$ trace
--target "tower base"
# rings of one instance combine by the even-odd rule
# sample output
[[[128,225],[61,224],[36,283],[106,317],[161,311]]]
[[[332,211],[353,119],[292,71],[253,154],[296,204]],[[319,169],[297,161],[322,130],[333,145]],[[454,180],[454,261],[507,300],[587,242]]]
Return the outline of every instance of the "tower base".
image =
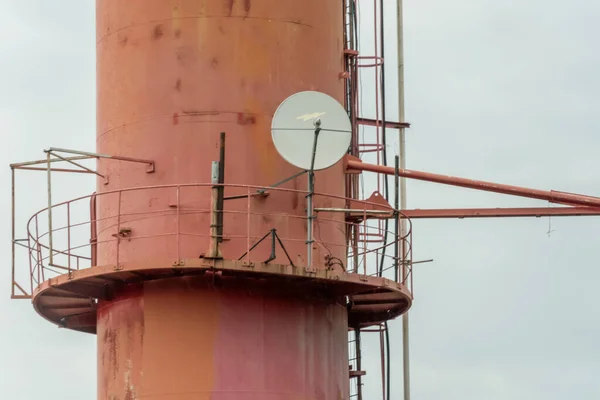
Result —
[[[239,279],[205,275],[165,279],[129,285],[120,289],[110,301],[102,301],[98,304],[97,321],[98,349],[98,398],[120,400],[147,399],[181,400],[231,400],[348,399],[347,310],[342,300],[320,295],[316,288],[310,286],[289,288],[273,281],[255,281],[251,286]]]

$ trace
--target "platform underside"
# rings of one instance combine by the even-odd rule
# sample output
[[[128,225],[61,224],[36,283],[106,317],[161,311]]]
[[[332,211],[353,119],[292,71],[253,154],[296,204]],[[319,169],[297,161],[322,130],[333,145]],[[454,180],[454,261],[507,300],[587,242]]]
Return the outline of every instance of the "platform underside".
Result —
[[[249,265],[243,261],[196,259],[173,263],[161,263],[141,265],[99,266],[62,275],[44,282],[34,291],[33,304],[38,313],[51,322],[61,327],[89,333],[96,333],[97,315],[97,304],[99,300],[110,301],[120,289],[133,284],[140,284],[147,281],[190,276],[203,277],[216,286],[222,285],[233,286],[250,290],[261,288],[288,293],[297,293],[298,297],[307,296],[321,296],[325,298],[347,298],[348,306],[348,323],[350,327],[365,327],[395,318],[409,309],[413,298],[403,285],[384,278],[347,273],[338,269],[309,271],[305,268],[287,265],[258,263]]]

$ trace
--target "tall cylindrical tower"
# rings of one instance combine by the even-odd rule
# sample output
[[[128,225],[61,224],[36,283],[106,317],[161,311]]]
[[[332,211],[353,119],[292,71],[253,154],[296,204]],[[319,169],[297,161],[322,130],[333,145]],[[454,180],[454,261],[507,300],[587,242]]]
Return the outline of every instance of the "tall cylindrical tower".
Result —
[[[99,153],[130,154],[156,161],[156,174],[142,176],[129,165],[103,160],[99,170],[110,176],[110,184],[99,183],[99,192],[131,187],[210,182],[211,163],[219,158],[219,133],[224,130],[227,134],[226,183],[269,186],[298,172],[278,155],[271,141],[270,124],[274,112],[283,99],[296,92],[304,90],[320,90],[343,102],[344,82],[339,76],[343,68],[343,2],[243,0],[136,0],[130,1],[98,0],[97,5],[98,125],[96,146]],[[157,237],[121,248],[121,261],[143,262],[172,252],[175,241]],[[295,193],[272,193],[268,199],[253,200],[252,208],[259,212],[304,215],[304,195]],[[174,191],[165,190],[161,192],[141,191],[123,194],[121,207],[150,212],[175,201]],[[234,239],[246,223],[243,215],[230,213],[225,215],[224,234],[233,238],[222,243],[222,251],[233,256],[242,254],[247,244],[241,239]],[[342,162],[318,175],[316,190],[344,197],[344,176]],[[260,236],[265,229],[277,228],[298,239],[305,237],[303,220],[288,219],[279,221],[257,220],[252,222],[253,233]],[[201,248],[208,248],[208,238],[189,238],[180,244],[182,255],[187,258],[198,257]],[[181,221],[186,230],[205,235],[209,214],[194,214]],[[186,187],[179,196],[189,199],[195,191],[194,207],[204,209],[210,208],[210,191]],[[168,221],[159,217],[130,224],[133,230],[173,230]],[[344,225],[323,223],[320,232],[336,244],[344,243]],[[99,217],[115,214],[117,198],[99,201]],[[288,251],[303,264],[304,243],[288,244]],[[106,257],[114,257],[113,245],[99,248],[99,263]],[[228,209],[247,210],[245,201],[232,201],[227,204]],[[296,189],[304,189],[306,180],[297,179],[290,184]],[[331,249],[339,259],[345,256],[345,247]],[[240,189],[231,188],[229,195],[240,194]],[[344,206],[338,201],[324,206]],[[322,260],[324,252],[314,257]]]
[[[312,260],[307,259],[306,175],[299,175],[274,188],[268,187],[301,172],[280,158],[271,141],[270,127],[273,114],[282,100],[299,91],[318,90],[343,102],[345,94],[344,2],[316,0],[97,0],[97,146],[99,179],[96,193],[91,198],[91,267],[45,280],[34,293],[34,305],[42,316],[65,327],[98,334],[98,399],[128,400],[141,398],[234,400],[291,399],[348,399],[348,330],[394,318],[410,306],[411,295],[401,283],[346,270],[349,225],[358,217],[342,211],[316,217]],[[316,209],[344,210],[359,203],[345,199],[347,170],[342,160],[329,169],[317,172],[314,205]],[[124,156],[153,161],[151,171],[129,163]],[[213,181],[214,162],[219,161],[219,181]]]
[[[226,183],[266,186],[298,172],[277,155],[271,142],[269,126],[273,113],[282,99],[298,91],[314,88],[343,100],[344,86],[339,74],[342,69],[342,3],[252,0],[220,0],[186,1],[177,0],[127,1],[101,0],[97,2],[98,112],[97,151],[110,154],[132,153],[156,161],[156,173],[142,177],[127,164],[103,162],[99,170],[111,177],[110,184],[99,183],[98,192],[132,187],[210,182],[211,163],[219,158],[219,132],[227,131]],[[201,278],[177,278],[128,288],[115,299],[100,306],[98,322],[99,365],[99,397],[166,396],[173,398],[239,399],[292,398],[304,396],[332,399],[345,398],[347,384],[346,335],[347,325],[345,307],[338,299],[285,293],[274,285],[257,286],[251,296],[246,287],[225,282],[216,289]],[[133,235],[150,235],[154,237],[120,246],[120,261],[143,264],[153,260],[172,260],[177,240],[156,234],[171,231],[177,222],[169,214],[125,222]],[[175,202],[175,190],[137,190],[99,202],[99,243],[112,232],[108,227],[118,208],[147,215]],[[209,213],[192,213],[179,220],[189,234],[179,243],[180,259],[196,258],[209,247]],[[299,193],[277,193],[251,200],[256,212],[304,215],[304,197]],[[303,221],[252,216],[251,236],[260,236],[274,228],[295,240],[306,237]],[[190,207],[210,209],[210,187],[180,188],[181,212]],[[342,163],[319,175],[318,186],[340,196],[344,194]],[[238,236],[247,230],[244,214],[227,213],[224,219],[224,235]],[[246,239],[226,239],[220,246],[224,259],[238,259],[246,250]],[[344,243],[343,225],[323,224],[322,231],[336,243]],[[98,245],[98,263],[104,265],[115,256],[115,242]],[[288,251],[302,264],[303,242],[285,244]],[[243,211],[248,202],[242,200],[227,202],[229,211]],[[346,250],[338,246],[334,255],[342,258]],[[317,249],[316,259],[323,259],[324,253]]]

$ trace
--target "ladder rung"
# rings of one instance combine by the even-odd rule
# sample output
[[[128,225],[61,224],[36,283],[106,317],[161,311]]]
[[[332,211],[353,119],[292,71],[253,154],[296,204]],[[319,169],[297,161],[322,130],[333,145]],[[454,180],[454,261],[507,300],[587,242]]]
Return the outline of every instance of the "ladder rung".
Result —
[[[364,376],[366,375],[366,371],[351,370],[350,373],[350,378],[355,378],[360,376]]]

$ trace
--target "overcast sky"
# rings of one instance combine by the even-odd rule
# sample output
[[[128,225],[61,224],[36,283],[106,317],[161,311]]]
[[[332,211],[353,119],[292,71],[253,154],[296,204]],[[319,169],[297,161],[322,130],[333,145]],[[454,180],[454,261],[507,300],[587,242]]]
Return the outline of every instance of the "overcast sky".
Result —
[[[405,6],[407,119],[413,124],[407,135],[408,168],[527,186],[600,195],[600,162],[597,155],[600,144],[600,54],[597,43],[600,36],[600,3],[581,0],[562,1],[408,0]],[[415,259],[435,259],[434,263],[416,266],[415,301],[411,314],[412,397],[419,400],[518,399],[531,400],[598,399],[600,392],[600,314],[596,299],[600,277],[597,217],[580,218],[418,221],[414,223]],[[0,199],[3,222],[0,237],[5,256],[0,281],[4,295],[0,296],[0,392],[5,399],[92,399],[96,397],[95,336],[60,330],[38,316],[28,301],[10,301],[10,162],[41,158],[43,149],[50,146],[95,150],[95,20],[93,0],[0,0],[0,124],[4,141],[0,151],[6,167],[0,169],[0,182],[6,193]],[[543,203],[417,182],[409,185],[409,208],[460,207],[547,206]],[[17,180],[22,229],[28,216],[45,205],[44,180],[22,172]],[[393,399],[401,398],[400,323],[391,324],[394,361]],[[377,361],[369,363],[366,391],[373,396],[378,394]],[[61,192],[66,199],[93,191],[91,178],[75,190],[72,184]],[[390,93],[395,84],[393,63],[387,62]],[[393,2],[389,0],[388,28],[393,35]],[[390,94],[389,115],[393,119],[396,103]],[[388,58],[396,56],[390,36]],[[27,263],[23,253],[17,261]],[[376,356],[376,346],[368,348]]]

